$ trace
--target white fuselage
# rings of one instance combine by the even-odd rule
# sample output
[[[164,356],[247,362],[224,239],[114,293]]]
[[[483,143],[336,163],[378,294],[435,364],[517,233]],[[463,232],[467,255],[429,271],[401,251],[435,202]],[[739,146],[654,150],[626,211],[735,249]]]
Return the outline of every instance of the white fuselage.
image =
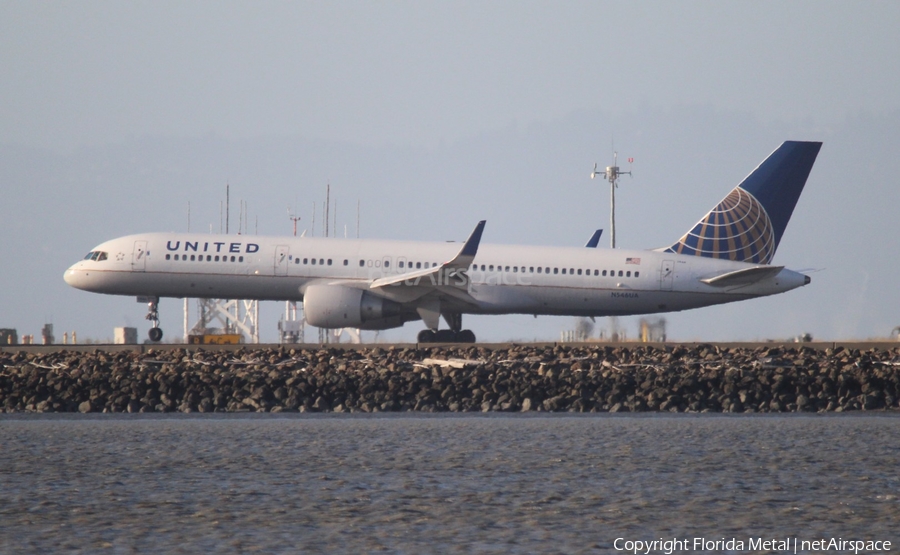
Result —
[[[375,279],[400,275],[449,261],[459,251],[461,243],[229,235],[150,233],[123,237],[102,243],[93,250],[105,254],[75,263],[65,273],[65,281],[78,289],[107,294],[158,297],[220,298],[300,301],[311,284],[337,284],[366,290]],[[648,250],[496,245],[482,244],[468,270],[468,301],[446,301],[441,310],[472,314],[524,314],[590,316],[625,315],[677,311],[785,292],[810,282],[807,276],[786,269],[753,283],[726,287],[709,285],[701,280],[759,265]]]

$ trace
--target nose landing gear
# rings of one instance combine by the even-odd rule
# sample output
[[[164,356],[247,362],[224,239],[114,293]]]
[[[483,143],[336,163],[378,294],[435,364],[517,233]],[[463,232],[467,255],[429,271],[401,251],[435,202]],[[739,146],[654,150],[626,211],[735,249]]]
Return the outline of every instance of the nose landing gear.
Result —
[[[163,336],[163,331],[159,326],[158,297],[138,297],[138,302],[146,302],[148,305],[148,313],[145,318],[150,321],[152,325],[148,333],[149,339],[154,342],[159,342]]]

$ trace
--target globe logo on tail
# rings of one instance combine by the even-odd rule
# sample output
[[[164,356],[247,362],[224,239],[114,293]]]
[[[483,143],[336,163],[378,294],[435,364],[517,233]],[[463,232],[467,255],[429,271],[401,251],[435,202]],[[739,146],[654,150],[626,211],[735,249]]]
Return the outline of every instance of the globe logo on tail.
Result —
[[[666,250],[674,253],[763,264],[769,264],[774,254],[775,246],[773,225],[765,210],[758,200],[741,187],[737,187],[673,246]]]

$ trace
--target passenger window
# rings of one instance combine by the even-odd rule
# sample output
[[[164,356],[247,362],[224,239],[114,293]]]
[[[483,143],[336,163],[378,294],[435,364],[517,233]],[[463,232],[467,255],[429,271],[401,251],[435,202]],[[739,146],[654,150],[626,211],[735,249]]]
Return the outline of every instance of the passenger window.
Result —
[[[513,267],[513,272],[516,273],[518,272],[518,267],[513,266],[515,267]]]
[[[319,265],[324,265],[324,259],[319,259]]]
[[[180,258],[178,254],[176,254],[175,253],[174,258],[176,261],[180,260]]]
[[[387,268],[390,266],[390,261],[386,261],[388,260],[384,261],[384,267]]]
[[[577,275],[582,275],[582,270],[580,269],[577,270]]]
[[[509,272],[510,271],[510,267],[508,266],[506,266],[505,269],[506,272]]]
[[[419,269],[421,268],[421,262],[417,262],[416,264],[416,268]]]
[[[534,267],[529,267],[529,273],[534,273]]]
[[[171,256],[170,254],[166,254],[165,258],[166,260],[170,260]]]
[[[311,259],[311,263],[312,265],[316,265],[316,259]]]
[[[493,265],[489,265],[489,271],[493,271],[494,270],[494,266]]]
[[[540,267],[537,268],[537,273],[540,273],[538,274],[542,273],[542,268]]]
[[[359,266],[362,267],[366,266],[365,265],[365,261],[361,259],[359,262]]]
[[[636,278],[640,277],[639,276],[639,272],[637,271],[635,271],[634,276]]]
[[[618,271],[618,276],[621,277],[623,276],[623,271],[621,270]]]
[[[399,268],[404,268],[404,263],[405,262],[401,261],[399,263]]]
[[[327,263],[329,266],[332,265],[332,259],[328,259],[327,262]]]
[[[348,266],[349,262],[347,259],[344,259],[343,264],[344,266]]]
[[[566,270],[564,267],[562,270],[562,274],[565,275],[566,275]]]
[[[631,277],[631,271],[627,271],[626,273],[626,277]]]
[[[218,262],[220,259],[219,255],[215,255],[214,260],[214,261]],[[176,259],[177,261],[177,256],[179,255],[176,255]]]
[[[485,266],[483,263],[481,266],[481,271],[485,271]]]
[[[553,274],[555,275],[558,274],[558,268],[554,268],[553,270]]]
[[[244,257],[242,256],[239,257],[239,262],[243,262],[244,261]]]
[[[212,256],[211,255],[207,255],[206,257],[206,261],[210,261],[212,260]]]

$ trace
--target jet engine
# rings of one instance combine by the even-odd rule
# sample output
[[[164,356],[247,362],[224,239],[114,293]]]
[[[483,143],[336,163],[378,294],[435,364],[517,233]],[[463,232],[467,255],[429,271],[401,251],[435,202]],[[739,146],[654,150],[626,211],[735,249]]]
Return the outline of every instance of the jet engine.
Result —
[[[306,320],[310,325],[326,328],[340,328],[349,327],[374,330],[395,328],[403,325],[402,307],[399,303],[373,295],[365,290],[337,285],[310,285],[304,292],[303,307]]]

